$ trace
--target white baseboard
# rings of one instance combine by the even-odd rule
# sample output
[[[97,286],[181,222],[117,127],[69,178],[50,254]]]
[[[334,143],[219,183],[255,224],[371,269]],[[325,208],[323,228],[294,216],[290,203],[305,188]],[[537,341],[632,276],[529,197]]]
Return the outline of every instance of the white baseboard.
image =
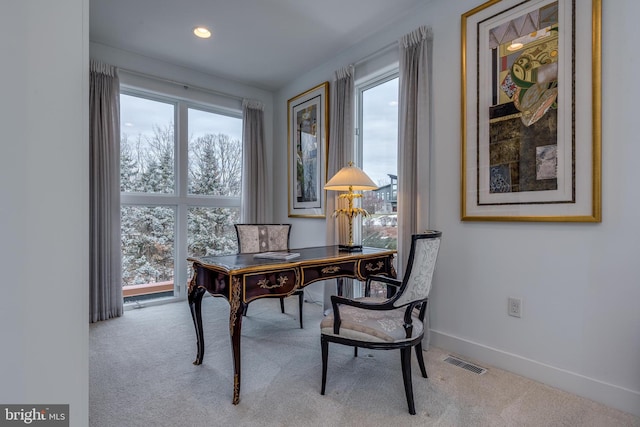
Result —
[[[464,339],[432,329],[430,333],[430,344],[450,352],[473,359],[481,364],[493,366],[534,380],[565,391],[593,400],[634,415],[640,416],[640,392],[611,384],[573,372],[548,365],[537,361]]]

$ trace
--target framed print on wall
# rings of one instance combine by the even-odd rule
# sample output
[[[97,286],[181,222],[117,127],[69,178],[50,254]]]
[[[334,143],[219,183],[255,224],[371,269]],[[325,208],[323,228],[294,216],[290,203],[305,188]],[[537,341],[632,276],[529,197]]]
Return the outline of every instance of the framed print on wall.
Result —
[[[601,222],[601,0],[491,0],[462,15],[462,75],[461,220],[466,221],[540,221]]]
[[[289,217],[308,217],[321,218],[325,217],[326,194],[324,187],[326,180],[328,133],[328,98],[329,83],[325,82],[288,100],[288,191]]]

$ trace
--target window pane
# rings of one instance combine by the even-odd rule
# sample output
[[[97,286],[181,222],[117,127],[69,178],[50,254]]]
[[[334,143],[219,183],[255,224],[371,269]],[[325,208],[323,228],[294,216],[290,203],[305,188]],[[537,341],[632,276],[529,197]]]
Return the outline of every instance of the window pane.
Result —
[[[241,186],[242,152],[241,138],[242,134],[242,119],[189,108],[188,112],[189,134],[188,153],[189,163],[188,184],[189,194],[232,196],[240,196]]]
[[[174,135],[174,105],[129,95],[120,94],[121,144],[121,167],[120,171],[122,192],[161,193],[174,193],[175,182],[174,163],[175,140]]]
[[[238,208],[218,208],[194,207],[188,209],[188,255],[197,257],[213,255],[230,254],[237,253],[237,241],[235,229],[233,224],[239,222],[240,212]]]
[[[175,209],[171,207],[153,206],[139,206],[123,205],[121,209],[122,272],[123,285],[137,285],[173,281],[174,269],[174,245]]]
[[[362,92],[362,139],[363,169],[379,187],[378,190],[364,192],[362,201],[363,207],[372,215],[363,220],[363,244],[367,246],[396,249],[397,245],[397,149],[398,115],[397,105],[398,87],[398,77],[373,87]]]

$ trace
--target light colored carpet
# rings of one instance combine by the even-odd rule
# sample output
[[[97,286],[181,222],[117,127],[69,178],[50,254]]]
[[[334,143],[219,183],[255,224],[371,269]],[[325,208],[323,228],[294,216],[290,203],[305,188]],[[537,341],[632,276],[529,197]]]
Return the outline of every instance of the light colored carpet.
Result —
[[[640,426],[640,418],[495,368],[484,366],[489,371],[481,376],[442,361],[449,354],[435,347],[424,353],[429,380],[421,378],[414,354],[411,359],[417,415],[409,416],[403,389],[399,351],[372,351],[361,349],[356,359],[351,348],[330,344],[326,396],[320,395],[321,363],[319,328],[322,312],[320,304],[304,303],[304,330],[298,328],[296,298],[286,298],[286,314],[280,314],[277,298],[253,302],[243,323],[242,352],[242,385],[239,405],[232,405],[232,365],[228,327],[228,304],[224,299],[207,297],[203,301],[205,354],[202,366],[192,365],[196,352],[195,333],[187,302],[175,303],[127,311],[123,317],[91,325],[89,354],[90,372],[90,427],[176,426],[409,426],[578,426],[585,427]]]

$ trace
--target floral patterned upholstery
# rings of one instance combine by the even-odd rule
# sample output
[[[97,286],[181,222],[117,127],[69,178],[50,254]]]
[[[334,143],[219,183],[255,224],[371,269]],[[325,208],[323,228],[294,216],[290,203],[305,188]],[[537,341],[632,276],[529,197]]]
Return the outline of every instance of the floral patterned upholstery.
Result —
[[[270,251],[284,250],[288,250],[290,228],[291,224],[267,224],[263,225],[249,224],[236,224],[236,228],[238,240],[238,253],[254,253]]]
[[[440,239],[422,239],[416,240],[413,261],[410,266],[411,270],[406,273],[410,275],[406,281],[406,287],[399,299],[395,301],[394,306],[399,307],[403,306],[413,301],[420,300],[427,298],[430,292],[437,256],[439,251]]]
[[[398,342],[410,340],[422,334],[423,330],[423,324],[419,319],[416,314],[412,316],[412,322],[413,328],[411,337],[407,338],[404,326],[404,317],[405,309],[401,308],[393,310],[377,310],[363,309],[350,306],[341,306],[340,311],[341,324],[339,336],[354,340],[372,342]],[[321,321],[321,334],[333,335],[334,319],[333,314],[329,314]],[[359,298],[355,300],[370,303],[382,303],[387,299],[379,298]]]

